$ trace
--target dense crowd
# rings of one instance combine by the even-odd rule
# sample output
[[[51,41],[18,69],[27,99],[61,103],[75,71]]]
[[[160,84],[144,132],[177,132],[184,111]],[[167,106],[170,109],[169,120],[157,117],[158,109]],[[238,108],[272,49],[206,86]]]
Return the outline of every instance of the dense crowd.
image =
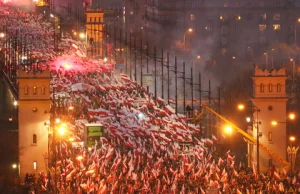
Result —
[[[53,30],[49,22],[46,22],[44,16],[2,6],[0,11],[4,17],[0,17],[0,24],[6,26],[7,32],[27,34],[27,40],[33,44],[29,48],[34,59],[42,61],[50,70],[53,78],[51,82],[51,97],[65,96],[65,102],[56,102],[53,111],[68,123],[68,135],[61,139],[54,150],[57,159],[52,161],[49,172],[42,172],[35,178],[29,175],[25,179],[23,184],[26,192],[45,193],[50,193],[57,189],[60,193],[179,193],[205,193],[212,189],[220,193],[284,193],[290,189],[299,190],[300,173],[289,174],[284,171],[280,173],[274,169],[267,173],[258,175],[255,172],[255,167],[251,168],[236,164],[233,154],[229,151],[224,155],[219,155],[216,151],[217,138],[215,136],[207,137],[200,136],[200,127],[187,122],[184,115],[176,114],[172,106],[160,98],[155,98],[136,82],[129,79],[128,75],[115,73],[113,65],[104,61],[86,58],[83,45],[79,42],[72,40],[70,36],[66,35],[59,44],[61,54],[57,55],[51,45]],[[69,139],[76,142],[84,141],[84,127],[86,123],[98,123],[104,126],[104,135],[90,147],[73,147]],[[72,111],[62,108],[62,103],[64,107],[75,107]]]

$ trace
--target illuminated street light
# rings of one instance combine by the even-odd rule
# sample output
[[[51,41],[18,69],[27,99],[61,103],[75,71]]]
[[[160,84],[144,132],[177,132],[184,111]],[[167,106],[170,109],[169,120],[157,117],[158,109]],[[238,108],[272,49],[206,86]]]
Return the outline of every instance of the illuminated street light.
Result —
[[[12,164],[12,168],[15,169],[17,168],[17,164]]]
[[[276,126],[278,125],[278,122],[276,121],[271,121],[271,125]]]
[[[58,118],[56,119],[55,120],[55,121],[57,124],[60,123],[60,119]]]
[[[236,107],[240,110],[244,110],[245,106],[244,104],[240,104]]]
[[[1,34],[0,32],[0,38],[4,38],[5,36],[6,35],[2,32]]]
[[[290,113],[288,116],[290,120],[294,120],[296,116],[295,115],[294,113]]]
[[[183,39],[183,45],[185,51],[186,45],[186,32],[192,33],[193,32],[193,28],[189,28],[188,30],[184,32]]]
[[[85,34],[84,33],[80,33],[79,36],[82,40],[83,39],[85,38]]]
[[[227,125],[224,127],[224,130],[227,135],[228,134],[232,134],[232,130],[233,130],[231,126]]]
[[[290,136],[289,139],[292,143],[293,142],[296,140],[295,136]]]
[[[250,117],[246,117],[246,120],[248,123],[251,122],[251,118]]]
[[[13,104],[15,106],[19,105],[18,104],[17,101],[14,101]]]

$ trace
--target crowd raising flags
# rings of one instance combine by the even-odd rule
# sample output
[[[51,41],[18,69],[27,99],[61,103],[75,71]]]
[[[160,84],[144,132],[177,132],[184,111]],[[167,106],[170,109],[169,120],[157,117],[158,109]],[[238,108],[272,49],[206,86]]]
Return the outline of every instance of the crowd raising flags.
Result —
[[[235,163],[235,157],[230,151],[221,156],[215,151],[218,140],[215,136],[207,137],[200,136],[200,127],[187,122],[184,115],[176,114],[172,106],[161,99],[156,99],[137,83],[124,74],[115,74],[113,65],[102,60],[88,59],[85,54],[85,48],[83,44],[74,40],[66,34],[59,44],[60,55],[54,52],[51,25],[40,15],[23,11],[1,3],[0,16],[0,24],[7,27],[9,33],[27,34],[32,43],[29,48],[34,59],[44,62],[45,67],[50,68],[52,76],[51,86],[52,96],[63,95],[68,96],[66,105],[74,107],[71,113],[57,106],[54,115],[62,115],[68,123],[68,135],[60,140],[60,144],[56,147],[57,157],[56,161],[52,161],[49,172],[41,172],[38,183],[40,191],[49,192],[55,186],[60,193],[95,193],[99,194],[110,193],[178,193],[182,194],[203,193],[214,190],[218,193],[283,193],[291,189],[299,190],[300,173],[291,174],[274,171],[258,175],[255,167],[249,168]],[[77,143],[84,140],[84,127],[86,123],[98,123],[104,126],[105,135],[99,138],[92,147],[72,147],[68,137]],[[56,178],[54,183],[54,172],[56,172]]]

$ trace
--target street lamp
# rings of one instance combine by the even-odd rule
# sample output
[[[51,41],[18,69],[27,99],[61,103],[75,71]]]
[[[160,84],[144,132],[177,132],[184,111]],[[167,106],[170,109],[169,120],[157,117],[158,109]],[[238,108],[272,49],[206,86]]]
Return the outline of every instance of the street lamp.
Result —
[[[294,30],[294,37],[295,45],[297,45],[297,23],[300,23],[300,19],[299,17],[295,23]]]
[[[293,160],[297,159],[296,158],[296,155],[299,148],[300,147],[295,148],[297,147],[293,147],[293,142],[295,142],[296,138],[295,136],[290,136],[289,138],[290,144],[290,146],[288,146],[287,150],[290,160],[290,173],[292,177],[293,167]]]
[[[268,53],[266,52],[263,54],[267,57],[265,58],[266,64],[266,70],[268,66]]]
[[[258,107],[251,103],[251,105],[252,111],[256,112],[256,121],[254,122],[256,125],[256,149],[257,153],[256,151],[257,157],[256,155],[257,159],[257,172],[259,175],[260,171],[260,168],[259,155],[260,157],[259,152],[259,144],[260,146],[259,139],[259,127],[260,121],[258,119],[258,114],[260,111],[260,109]],[[245,109],[245,105],[241,104],[239,104],[238,107],[239,110],[243,110]]]
[[[183,47],[185,52],[186,46],[186,33],[189,32],[187,33],[191,33],[194,31],[192,30],[194,29],[190,28],[184,32],[183,39]]]

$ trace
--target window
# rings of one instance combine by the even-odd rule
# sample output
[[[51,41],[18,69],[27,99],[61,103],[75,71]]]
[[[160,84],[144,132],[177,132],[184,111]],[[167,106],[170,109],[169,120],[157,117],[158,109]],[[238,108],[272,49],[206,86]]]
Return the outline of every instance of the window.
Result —
[[[195,16],[196,15],[192,14],[190,16],[190,21],[195,21]]]
[[[281,84],[278,83],[277,86],[277,92],[281,92]]]
[[[228,50],[226,48],[222,48],[221,51],[221,53],[223,56],[227,54]]]
[[[37,144],[37,135],[35,134],[33,134],[33,144]]]
[[[226,26],[222,26],[221,29],[221,34],[226,34],[228,32],[228,28]]]
[[[273,20],[280,20],[280,13],[275,13],[273,16]]]
[[[266,24],[259,24],[259,31],[261,31],[261,32],[265,30],[266,28]]]
[[[278,31],[280,30],[280,24],[273,24],[273,30]]]
[[[246,43],[253,43],[253,36],[248,36],[246,39]]]
[[[260,17],[262,20],[266,20],[267,18],[267,14],[266,13],[262,13],[261,12]]]
[[[280,7],[280,2],[275,2],[273,3],[275,7]]]
[[[273,166],[273,162],[271,161],[273,161],[271,157],[269,160],[269,167],[272,167]]]
[[[28,93],[28,86],[25,86],[24,90],[24,94],[27,95]]]
[[[253,14],[251,13],[247,13],[245,17],[247,18],[245,19],[249,21],[253,19]]]
[[[259,6],[262,7],[264,7],[264,2],[259,2]]]
[[[241,20],[241,16],[239,14],[235,14],[235,19],[237,20]]]
[[[90,17],[90,22],[92,22],[92,17]]]
[[[239,32],[239,25],[238,24],[234,24],[234,30],[235,32]]]
[[[192,8],[195,8],[196,6],[196,2],[194,0],[192,3]]]
[[[37,93],[37,87],[35,85],[33,88],[33,94],[36,95]]]
[[[253,2],[248,2],[246,5],[246,7],[253,7],[254,6]]]
[[[227,38],[226,37],[222,37],[222,43],[223,45],[227,43]]]
[[[264,85],[262,84],[260,84],[260,92],[264,92]]]
[[[269,87],[269,92],[272,92],[272,84],[270,82]]]
[[[268,140],[271,141],[272,141],[272,132],[269,132],[268,136]]]
[[[228,2],[224,2],[224,7],[228,7]]]
[[[34,161],[33,164],[33,169],[36,170],[37,170],[37,161]]]
[[[41,89],[41,93],[44,94],[45,94],[45,86],[42,86]]]

